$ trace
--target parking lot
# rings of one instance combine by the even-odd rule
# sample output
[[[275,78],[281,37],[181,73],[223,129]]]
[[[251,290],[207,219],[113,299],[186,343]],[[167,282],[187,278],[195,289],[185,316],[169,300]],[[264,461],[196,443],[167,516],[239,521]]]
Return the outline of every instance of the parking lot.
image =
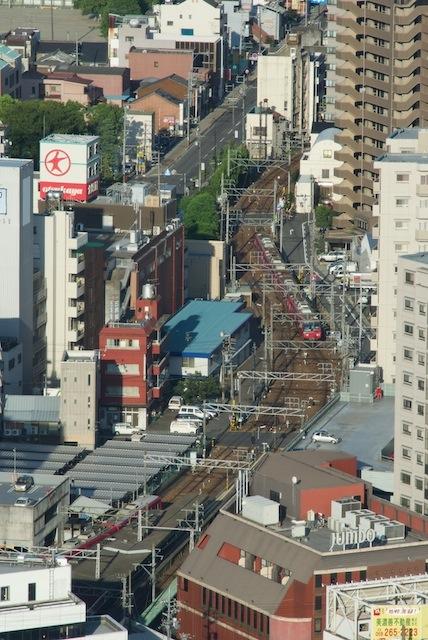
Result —
[[[382,400],[371,404],[339,402],[315,424],[306,437],[296,445],[295,449],[335,449],[345,451],[357,456],[360,468],[368,465],[377,470],[388,471],[392,470],[392,462],[381,461],[381,450],[394,436],[394,398],[383,398]],[[312,443],[312,434],[320,430],[324,430],[340,439],[339,444]]]

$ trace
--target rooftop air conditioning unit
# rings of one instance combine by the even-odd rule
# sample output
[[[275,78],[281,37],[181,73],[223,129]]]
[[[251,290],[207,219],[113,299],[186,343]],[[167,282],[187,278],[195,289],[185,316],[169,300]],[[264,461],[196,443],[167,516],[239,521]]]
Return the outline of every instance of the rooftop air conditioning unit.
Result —
[[[374,529],[378,537],[385,538],[389,541],[403,540],[405,537],[405,525],[397,521],[388,521],[390,522],[375,523]]]
[[[361,509],[361,501],[355,499],[351,497],[347,497],[336,500],[331,500],[331,514],[333,518],[338,519],[344,519],[348,511],[355,511]]]
[[[345,516],[345,521],[346,525],[352,528],[358,528],[360,521],[362,517],[375,514],[371,511],[366,509],[359,509],[361,510],[348,511]]]

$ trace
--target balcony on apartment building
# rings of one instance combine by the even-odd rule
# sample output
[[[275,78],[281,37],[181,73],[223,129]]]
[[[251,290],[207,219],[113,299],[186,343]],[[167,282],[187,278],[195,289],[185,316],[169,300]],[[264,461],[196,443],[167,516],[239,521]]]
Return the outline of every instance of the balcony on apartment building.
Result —
[[[77,318],[83,314],[85,310],[85,305],[84,301],[80,300],[70,299],[68,307],[68,316],[71,318]]]
[[[79,274],[84,270],[85,266],[85,260],[83,252],[79,251],[75,249],[71,249],[69,257],[67,262],[67,266],[70,273]]]
[[[67,284],[67,295],[69,298],[73,298],[77,299],[83,296],[85,291],[85,281],[83,277],[78,276],[74,274],[70,274],[69,278],[69,282]]]
[[[69,328],[67,334],[67,341],[70,343],[77,343],[84,338],[84,322],[78,322],[70,321]]]

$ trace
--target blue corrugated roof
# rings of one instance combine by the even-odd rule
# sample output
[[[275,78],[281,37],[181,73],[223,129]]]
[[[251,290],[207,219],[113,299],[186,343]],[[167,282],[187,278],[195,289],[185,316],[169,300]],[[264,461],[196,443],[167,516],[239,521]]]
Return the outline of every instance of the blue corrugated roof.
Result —
[[[190,357],[208,357],[221,346],[223,340],[221,333],[232,334],[248,321],[252,314],[247,312],[240,312],[244,305],[240,302],[192,300],[186,305],[164,325],[167,333],[166,346],[171,355],[184,355]]]
[[[5,402],[4,418],[6,421],[27,422],[58,422],[60,417],[60,396],[40,396],[18,395],[6,395]]]

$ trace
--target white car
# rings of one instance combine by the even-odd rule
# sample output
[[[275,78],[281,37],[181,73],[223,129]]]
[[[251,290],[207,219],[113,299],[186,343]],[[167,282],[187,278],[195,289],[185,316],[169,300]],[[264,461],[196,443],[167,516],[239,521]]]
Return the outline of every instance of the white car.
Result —
[[[135,434],[140,432],[140,429],[131,425],[127,423],[117,423],[113,425],[113,431],[114,435],[120,435],[131,436]]]
[[[328,443],[333,444],[338,444],[340,440],[339,439],[338,437],[325,431],[317,431],[319,432],[315,432],[312,436],[312,442]]]
[[[330,251],[330,252],[323,254],[319,256],[319,261],[322,262],[334,262],[345,261],[346,257],[346,252],[342,251]]]
[[[168,404],[168,409],[171,410],[180,410],[180,409],[183,404],[183,399],[182,397],[177,395],[178,396],[172,396],[169,401]]]

